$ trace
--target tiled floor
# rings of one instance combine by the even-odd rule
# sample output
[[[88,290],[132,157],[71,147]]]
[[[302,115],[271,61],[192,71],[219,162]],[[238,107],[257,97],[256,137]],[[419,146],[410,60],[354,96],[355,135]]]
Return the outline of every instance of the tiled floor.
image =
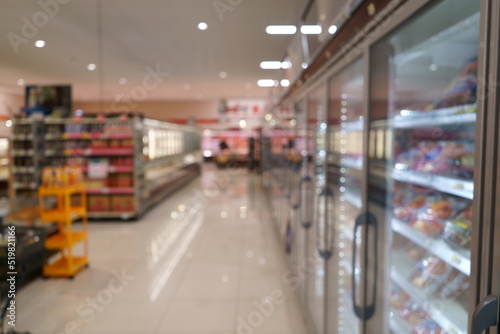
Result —
[[[90,267],[71,280],[62,279],[36,280],[18,292],[17,330],[28,330],[35,334],[67,334],[72,333],[101,334],[168,334],[307,334],[295,293],[281,278],[287,269],[283,248],[276,237],[261,191],[259,177],[247,174],[245,170],[217,170],[210,165],[205,167],[202,176],[157,206],[137,222],[122,222],[92,223],[90,229]]]

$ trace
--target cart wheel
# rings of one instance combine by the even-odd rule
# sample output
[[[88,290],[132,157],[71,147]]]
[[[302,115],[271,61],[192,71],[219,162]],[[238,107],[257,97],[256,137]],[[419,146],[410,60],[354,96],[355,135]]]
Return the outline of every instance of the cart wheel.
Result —
[[[43,280],[47,280],[50,278],[47,276],[42,276]]]
[[[73,280],[74,280],[74,274],[73,276],[69,276],[68,279]]]
[[[87,269],[89,268],[89,264],[87,263],[85,266],[86,270]]]

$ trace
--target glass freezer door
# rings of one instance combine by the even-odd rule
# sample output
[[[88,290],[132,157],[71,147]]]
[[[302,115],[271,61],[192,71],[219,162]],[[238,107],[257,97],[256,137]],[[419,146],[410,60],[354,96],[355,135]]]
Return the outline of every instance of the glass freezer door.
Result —
[[[368,148],[368,211],[374,214],[384,236],[379,242],[379,249],[385,249],[383,258],[367,260],[379,266],[379,275],[374,286],[367,285],[367,299],[376,298],[377,311],[366,327],[366,333],[438,333],[467,334],[469,313],[467,304],[471,269],[470,237],[477,223],[472,220],[473,174],[476,109],[477,63],[479,40],[480,0],[445,0],[434,2],[371,48],[370,109]]]
[[[333,230],[333,242],[335,246],[332,257],[327,263],[328,280],[327,285],[328,296],[327,305],[327,334],[343,333],[356,334],[361,333],[361,323],[360,314],[363,306],[362,287],[360,283],[361,272],[361,248],[363,231],[356,227],[355,221],[362,211],[363,153],[363,136],[364,120],[363,116],[364,74],[363,59],[358,59],[332,77],[330,81],[329,110],[328,182],[332,191],[332,197],[331,202],[333,213],[328,222],[329,228]]]

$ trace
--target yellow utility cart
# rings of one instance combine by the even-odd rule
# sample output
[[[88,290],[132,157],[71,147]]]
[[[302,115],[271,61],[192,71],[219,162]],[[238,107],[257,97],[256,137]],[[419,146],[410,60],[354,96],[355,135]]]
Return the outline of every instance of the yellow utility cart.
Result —
[[[43,223],[55,223],[59,225],[59,232],[47,238],[45,245],[46,250],[58,251],[59,257],[55,262],[45,264],[43,270],[44,277],[64,277],[73,278],[76,273],[88,266],[88,242],[87,238],[88,232],[86,193],[84,183],[80,183],[61,187],[47,187],[43,186],[39,188],[40,218]],[[55,207],[48,208],[44,205],[46,197],[55,197],[57,204]],[[75,257],[74,250],[74,246],[80,246],[81,243],[84,249],[79,251],[80,255]],[[81,219],[81,224],[78,229],[75,229],[74,221]]]

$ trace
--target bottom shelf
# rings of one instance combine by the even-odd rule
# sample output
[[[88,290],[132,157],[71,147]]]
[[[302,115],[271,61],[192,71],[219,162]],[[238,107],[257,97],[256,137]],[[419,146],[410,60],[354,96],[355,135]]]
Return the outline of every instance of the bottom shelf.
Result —
[[[112,211],[108,212],[105,211],[101,212],[95,211],[97,212],[88,212],[87,217],[93,219],[100,219],[98,218],[105,219],[116,219],[118,218],[124,220],[126,220],[137,217],[137,212],[116,212],[118,211],[110,212]]]
[[[72,266],[70,266],[70,262],[68,258],[62,256],[62,258],[53,263],[49,265],[45,265],[43,269],[43,275],[46,277],[72,277],[82,269],[88,265],[88,258],[84,257],[73,257],[72,262]]]

